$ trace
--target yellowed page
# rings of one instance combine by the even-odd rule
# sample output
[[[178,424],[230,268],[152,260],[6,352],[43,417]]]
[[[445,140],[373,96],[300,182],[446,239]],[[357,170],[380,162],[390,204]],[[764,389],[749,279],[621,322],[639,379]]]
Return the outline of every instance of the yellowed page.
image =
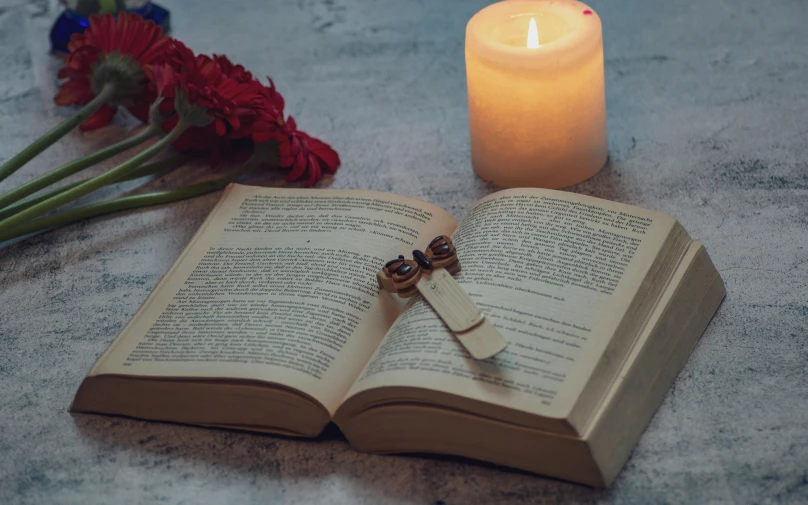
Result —
[[[536,189],[514,189],[496,193],[477,202],[462,221],[454,237],[462,269],[457,279],[510,343],[501,354],[484,361],[472,360],[423,301],[417,301],[395,322],[348,396],[381,386],[405,386],[431,389],[548,417],[565,418],[597,364],[676,220],[661,213],[566,192]]]
[[[397,299],[379,296],[375,272],[387,261],[426,243],[435,235],[451,233],[458,224],[448,213],[433,205],[408,197],[370,191],[279,189],[232,185],[172,269],[164,277],[129,324],[92,370],[90,375],[119,374],[142,376],[257,379],[276,382],[303,391],[333,412],[400,311]]]

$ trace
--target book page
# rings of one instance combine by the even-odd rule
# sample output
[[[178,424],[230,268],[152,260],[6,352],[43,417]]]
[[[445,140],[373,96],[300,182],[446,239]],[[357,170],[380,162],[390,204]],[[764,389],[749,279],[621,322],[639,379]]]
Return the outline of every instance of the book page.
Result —
[[[665,214],[566,192],[536,189],[514,189],[496,193],[477,202],[461,222],[453,237],[462,269],[457,278],[481,310],[510,343],[498,356],[479,362],[470,357],[423,300],[416,300],[391,328],[348,396],[383,386],[400,386],[432,389],[548,417],[565,418],[610,341],[676,221]]]
[[[121,374],[141,376],[256,379],[272,381],[304,392],[333,412],[402,308],[396,299],[380,296],[375,274],[386,262],[425,243],[438,234],[450,234],[458,224],[449,214],[436,206],[408,197],[369,191],[280,189],[232,185],[184,252],[90,374]]]

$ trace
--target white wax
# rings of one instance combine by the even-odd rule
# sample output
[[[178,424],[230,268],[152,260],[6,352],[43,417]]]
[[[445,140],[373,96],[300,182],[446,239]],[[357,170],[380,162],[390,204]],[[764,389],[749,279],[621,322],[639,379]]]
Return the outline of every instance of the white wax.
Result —
[[[604,166],[607,158],[606,119],[601,22],[594,10],[582,3],[571,0],[507,0],[486,7],[473,16],[467,26],[465,48],[472,162],[475,172],[484,179],[505,187],[521,186],[559,188],[580,182],[592,176]],[[531,19],[535,20],[539,39],[538,47],[528,48],[528,33]]]

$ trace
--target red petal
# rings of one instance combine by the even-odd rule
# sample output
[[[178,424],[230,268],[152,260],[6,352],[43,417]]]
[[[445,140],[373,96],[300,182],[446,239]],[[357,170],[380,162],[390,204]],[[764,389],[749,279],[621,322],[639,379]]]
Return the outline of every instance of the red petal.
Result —
[[[97,129],[108,124],[116,112],[116,108],[112,107],[107,104],[105,104],[80,125],[80,129],[84,131]]]
[[[108,35],[110,22],[112,18],[111,14],[106,14],[103,18],[99,16],[90,16],[90,27],[96,40],[96,42],[100,49],[106,53],[111,52],[110,49],[111,44]]]
[[[225,122],[220,119],[216,119],[215,122],[215,127],[217,135],[222,136],[224,136],[227,132],[227,127]]]
[[[233,129],[237,130],[241,127],[241,123],[240,119],[238,115],[234,113],[234,114],[229,115],[228,120]]]
[[[332,149],[329,145],[313,137],[308,137],[308,148],[325,166],[325,171],[329,173],[335,173],[341,163],[338,153]]]
[[[287,176],[287,181],[295,181],[299,179],[304,173],[306,168],[306,158],[302,153],[298,153],[295,159],[294,165],[291,171]]]
[[[167,58],[167,54],[172,48],[172,38],[162,36],[162,29],[158,29],[155,36],[158,39],[140,55],[139,60],[142,63],[162,62]]]
[[[79,47],[83,45],[85,41],[85,37],[84,33],[74,33],[71,37],[68,46],[68,52],[72,53]]]
[[[308,160],[309,176],[305,186],[309,187],[320,180],[322,177],[322,172],[320,168],[319,164],[313,155],[309,155]]]
[[[147,76],[154,85],[158,95],[164,96],[166,95],[165,91],[174,88],[175,81],[173,70],[167,65],[157,65],[150,67]]]
[[[262,130],[260,131],[254,131],[252,135],[252,140],[257,143],[265,142],[273,138],[273,135],[267,130]]]
[[[62,106],[75,104],[79,105],[83,105],[89,102],[94,96],[92,92],[88,81],[70,80],[62,84],[54,98],[55,104]]]
[[[123,51],[129,52],[129,48],[126,41],[128,34],[132,29],[129,22],[130,18],[128,14],[122,13],[118,15],[116,24],[111,31],[112,35],[112,46]],[[133,58],[137,59],[135,55],[132,53]]]
[[[272,79],[268,77],[269,85],[266,89],[266,93],[270,101],[270,105],[274,108],[281,117],[282,118],[285,105],[285,102],[282,96],[277,90]]]
[[[295,139],[291,138],[286,141],[281,143],[278,148],[279,160],[279,165],[283,168],[288,168],[293,166],[297,160],[297,156],[300,151],[299,147],[296,148],[294,144]]]

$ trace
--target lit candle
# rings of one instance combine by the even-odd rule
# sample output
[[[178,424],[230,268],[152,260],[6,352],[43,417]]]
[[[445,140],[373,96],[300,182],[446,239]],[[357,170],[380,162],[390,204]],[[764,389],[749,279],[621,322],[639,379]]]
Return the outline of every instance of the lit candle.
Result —
[[[472,162],[475,172],[484,179],[505,187],[524,186],[558,188],[578,183],[592,176],[604,166],[607,156],[605,95],[601,25],[598,15],[585,4],[571,0],[507,0],[486,7],[473,16],[467,25],[465,50]]]

